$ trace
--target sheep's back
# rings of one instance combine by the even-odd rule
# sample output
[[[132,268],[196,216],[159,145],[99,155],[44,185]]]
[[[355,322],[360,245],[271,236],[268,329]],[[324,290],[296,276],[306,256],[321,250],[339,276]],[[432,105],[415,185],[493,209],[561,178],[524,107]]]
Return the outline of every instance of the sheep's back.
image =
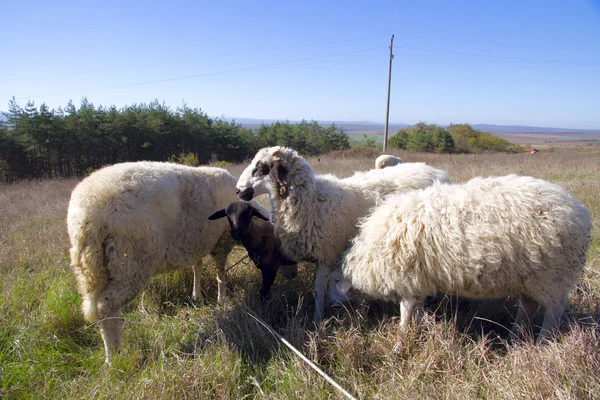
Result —
[[[345,259],[344,274],[350,278],[356,288],[378,297],[401,297],[403,293],[422,295],[437,290],[477,297],[500,297],[530,290],[535,286],[571,287],[581,274],[590,237],[590,216],[582,203],[558,186],[537,179],[512,175],[498,178],[474,179],[463,185],[438,185],[401,196],[391,196],[367,218],[362,221],[360,231]]]
[[[352,176],[343,180],[348,184],[352,185],[361,189],[375,192],[380,196],[384,196],[396,193],[403,193],[412,190],[425,188],[432,185],[437,182],[446,183],[451,182],[446,172],[435,168],[423,163],[402,163],[388,168],[357,172]]]
[[[376,159],[375,164],[375,168],[377,169],[381,169],[399,164],[405,162],[400,158],[395,156],[389,155],[381,155]]]
[[[91,235],[97,236],[95,246],[101,246],[104,240],[111,237],[122,238],[145,244],[152,253],[163,259],[186,263],[191,255],[208,252],[207,248],[212,248],[225,226],[223,221],[207,221],[209,215],[235,197],[235,180],[227,171],[216,168],[193,168],[174,164],[153,162],[138,162],[118,164],[98,170],[78,184],[72,194],[68,214],[68,228],[72,243]]]

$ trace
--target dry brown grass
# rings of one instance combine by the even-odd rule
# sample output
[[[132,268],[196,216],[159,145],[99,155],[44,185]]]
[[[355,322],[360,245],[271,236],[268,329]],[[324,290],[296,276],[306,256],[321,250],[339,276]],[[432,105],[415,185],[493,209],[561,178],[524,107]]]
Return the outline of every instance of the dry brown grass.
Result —
[[[65,221],[69,195],[77,179],[19,183],[0,187],[0,397],[13,398],[276,398],[342,398],[339,394],[246,314],[245,307],[251,308],[358,398],[412,399],[417,398],[503,399],[526,398],[586,399],[600,397],[600,233],[595,229],[584,277],[572,293],[560,337],[545,345],[535,346],[529,341],[513,341],[507,331],[515,314],[514,299],[484,301],[444,298],[430,306],[423,328],[405,333],[398,331],[398,305],[380,302],[357,302],[344,309],[330,309],[327,319],[316,325],[310,319],[314,303],[311,291],[314,266],[302,262],[298,279],[287,281],[277,278],[270,301],[259,305],[260,274],[252,264],[238,266],[230,272],[230,300],[223,306],[215,305],[216,283],[213,266],[208,266],[202,279],[207,298],[205,304],[191,303],[191,272],[185,271],[155,278],[125,315],[124,346],[112,369],[103,367],[103,346],[95,328],[84,324],[78,309],[80,301],[68,263],[68,240]],[[514,173],[531,175],[563,185],[588,206],[597,227],[600,221],[600,154],[597,148],[546,151],[532,156],[524,154],[442,155],[392,152],[408,161],[423,161],[447,171],[456,183],[473,177]],[[373,168],[375,158],[340,154],[308,159],[318,172],[347,176],[353,171]],[[228,168],[238,177],[245,165],[234,165]],[[231,264],[244,254],[237,249],[230,258]]]

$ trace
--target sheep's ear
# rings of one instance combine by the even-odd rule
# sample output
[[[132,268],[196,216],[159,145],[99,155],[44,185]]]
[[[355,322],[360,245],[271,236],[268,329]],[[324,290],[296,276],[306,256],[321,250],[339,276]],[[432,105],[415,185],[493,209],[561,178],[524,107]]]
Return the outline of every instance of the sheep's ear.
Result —
[[[253,208],[252,210],[252,214],[253,216],[266,221],[270,221],[268,220],[270,219],[264,216],[257,210]]]
[[[287,180],[287,171],[286,166],[282,165],[280,161],[275,161],[272,166],[269,173],[272,179],[281,184],[285,184]]]
[[[352,287],[352,285],[350,281],[346,279],[344,279],[342,280],[336,284],[337,289],[342,295],[346,295],[351,287]]]
[[[271,156],[274,156],[278,154],[281,150],[281,146],[275,146],[271,147],[269,152]]]
[[[226,210],[224,209],[222,209],[218,211],[212,214],[212,215],[207,218],[210,220],[214,220],[222,218],[226,216]]]

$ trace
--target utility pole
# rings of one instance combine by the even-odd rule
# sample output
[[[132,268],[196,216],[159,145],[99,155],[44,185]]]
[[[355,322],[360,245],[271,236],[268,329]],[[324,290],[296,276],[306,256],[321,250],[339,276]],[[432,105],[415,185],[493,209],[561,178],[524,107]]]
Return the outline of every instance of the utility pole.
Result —
[[[392,61],[394,57],[393,52],[393,45],[394,35],[392,35],[390,40],[390,44],[389,48],[390,50],[389,59],[388,82],[387,100],[386,113],[384,132],[383,151],[385,152],[387,148],[388,129],[389,117],[390,97],[391,83],[391,79]]]

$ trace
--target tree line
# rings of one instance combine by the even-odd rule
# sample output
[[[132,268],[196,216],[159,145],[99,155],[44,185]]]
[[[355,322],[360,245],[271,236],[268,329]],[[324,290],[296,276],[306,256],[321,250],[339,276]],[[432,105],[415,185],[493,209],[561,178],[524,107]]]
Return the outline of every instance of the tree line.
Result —
[[[457,153],[477,153],[489,151],[498,152],[511,152],[520,150],[513,143],[501,138],[479,130],[475,129],[469,124],[451,124],[446,128],[420,122],[414,126],[403,129],[389,139],[389,143],[390,147],[416,152]]]
[[[196,163],[205,164],[216,161],[240,162],[251,157],[262,147],[280,145],[292,147],[302,154],[313,155],[351,147],[349,137],[342,129],[333,125],[324,128],[315,121],[292,124],[288,122],[279,122],[269,125],[263,124],[255,132],[237,123],[210,118],[198,108],[190,108],[185,104],[173,110],[157,101],[122,107],[96,107],[84,97],[78,108],[70,100],[65,108],[51,109],[44,103],[37,107],[30,101],[22,108],[13,98],[9,103],[8,112],[4,113],[5,121],[0,122],[0,181],[9,182],[22,179],[81,176],[105,165],[128,161],[150,160],[155,161],[167,161],[191,157]]]

